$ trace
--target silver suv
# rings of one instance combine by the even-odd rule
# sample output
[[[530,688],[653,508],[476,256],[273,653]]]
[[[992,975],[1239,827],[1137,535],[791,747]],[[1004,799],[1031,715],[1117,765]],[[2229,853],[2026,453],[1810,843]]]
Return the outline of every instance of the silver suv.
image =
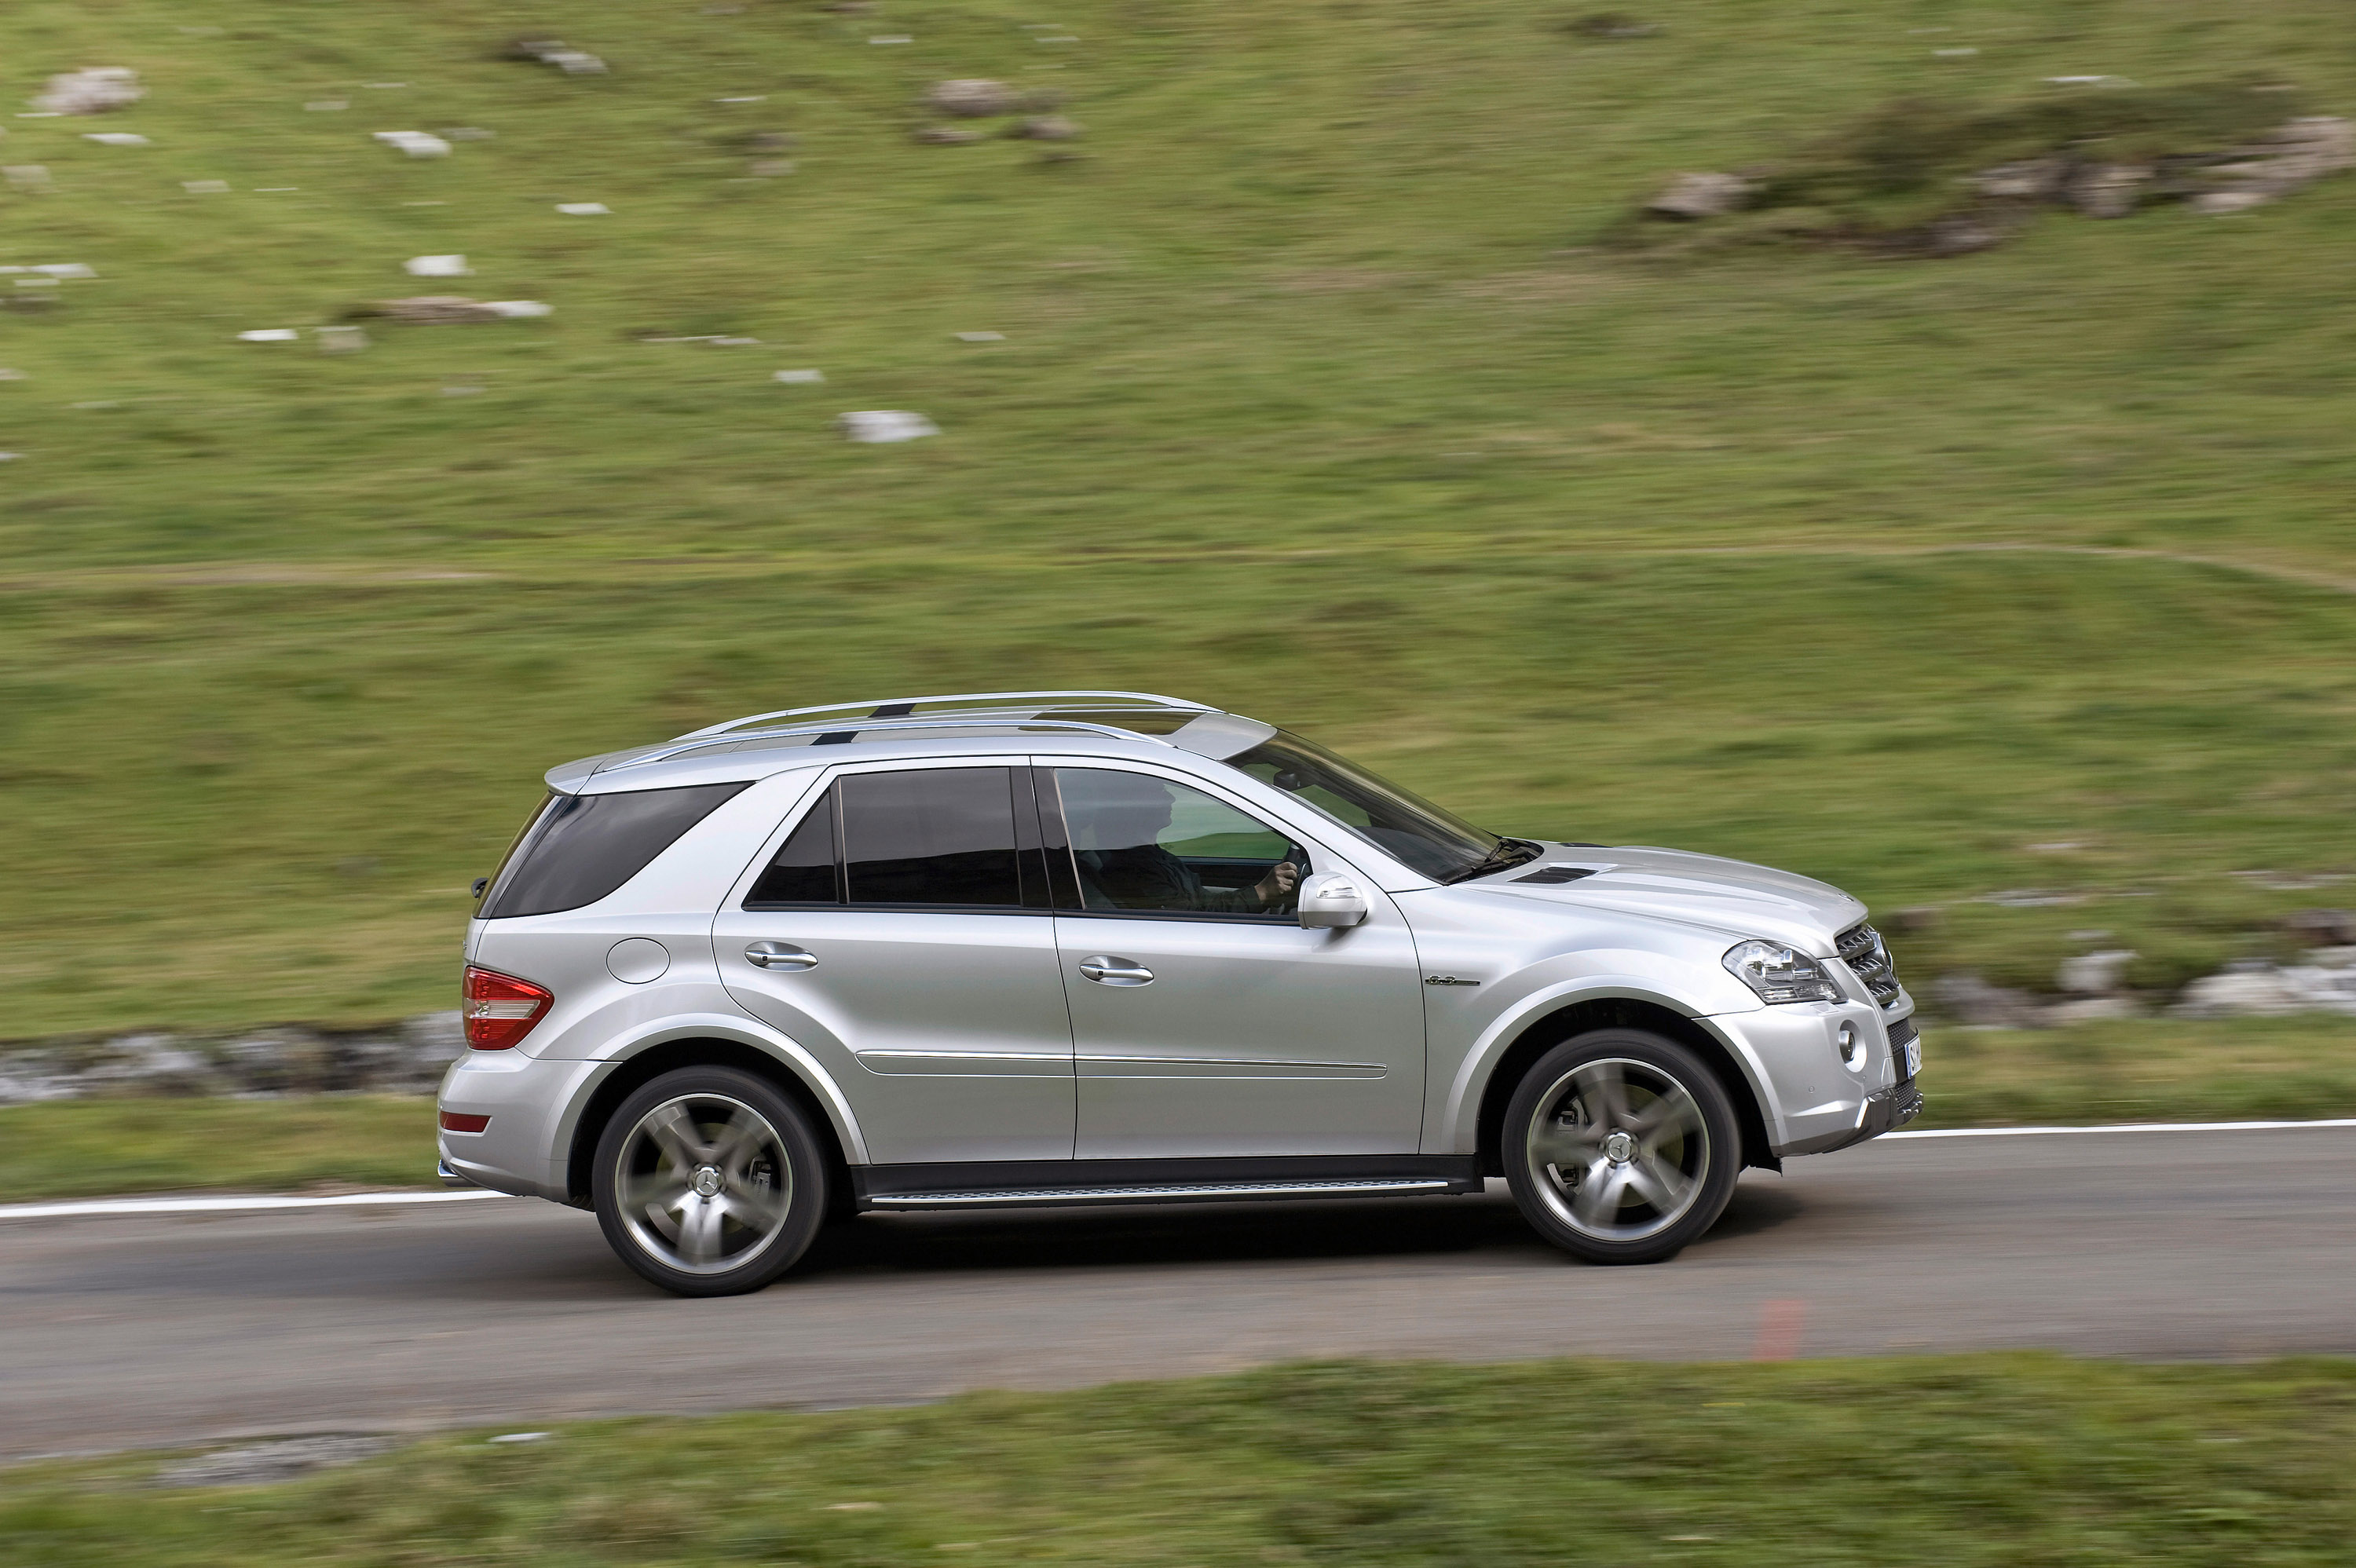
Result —
[[[1857,899],[1800,876],[1677,850],[1500,838],[1291,732],[1191,702],[1141,693],[1071,691],[915,698],[771,712],[552,769],[548,794],[479,895],[465,953],[467,1054],[448,1071],[438,1097],[443,1179],[593,1208],[619,1256],[652,1282],[691,1296],[756,1289],[793,1264],[825,1221],[862,1211],[1472,1193],[1501,1174],[1533,1227],[1581,1259],[1636,1263],[1671,1256],[1719,1218],[1741,1168],[1848,1146],[1909,1121],[1921,1107],[1913,1007]]]

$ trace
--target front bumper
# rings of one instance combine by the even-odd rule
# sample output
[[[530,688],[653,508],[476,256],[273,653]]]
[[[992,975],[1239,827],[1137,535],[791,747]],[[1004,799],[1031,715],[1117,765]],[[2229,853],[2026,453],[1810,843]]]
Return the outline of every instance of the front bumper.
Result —
[[[1740,1057],[1757,1088],[1772,1152],[1780,1158],[1820,1153],[1851,1146],[1904,1125],[1921,1113],[1922,1095],[1893,1049],[1893,1030],[1918,1040],[1910,1017],[1891,1019],[1868,1001],[1772,1007],[1700,1019]],[[1852,1070],[1835,1043],[1842,1025],[1848,1025],[1879,1045],[1865,1063]]]
[[[1910,1079],[1869,1094],[1859,1107],[1858,1126],[1847,1131],[1825,1134],[1781,1150],[1783,1156],[1795,1156],[1830,1152],[1858,1144],[1903,1125],[1914,1119],[1923,1108],[1923,1097],[1916,1083]]]

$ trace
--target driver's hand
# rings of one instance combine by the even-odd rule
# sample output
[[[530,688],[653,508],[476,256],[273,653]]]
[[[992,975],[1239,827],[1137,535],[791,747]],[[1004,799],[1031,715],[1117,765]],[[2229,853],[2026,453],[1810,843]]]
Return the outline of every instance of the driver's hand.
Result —
[[[1279,902],[1291,895],[1297,883],[1299,872],[1294,863],[1288,860],[1277,864],[1262,880],[1255,886],[1255,891],[1262,905]]]

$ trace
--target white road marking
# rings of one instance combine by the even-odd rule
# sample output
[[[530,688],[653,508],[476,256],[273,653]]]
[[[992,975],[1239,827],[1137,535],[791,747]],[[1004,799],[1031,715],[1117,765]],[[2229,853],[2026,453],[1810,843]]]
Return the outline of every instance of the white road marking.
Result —
[[[1913,1130],[1884,1134],[1879,1141],[1901,1139],[2132,1133],[2226,1132],[2308,1128],[2356,1128],[2356,1118],[2309,1120],[2262,1120],[2230,1122],[2128,1124],[2074,1126],[2026,1126]]]
[[[168,1213],[205,1213],[349,1206],[401,1205],[469,1201],[509,1196],[484,1189],[388,1191],[319,1196],[191,1196],[185,1198],[134,1198],[0,1205],[0,1220],[106,1215],[130,1215]]]

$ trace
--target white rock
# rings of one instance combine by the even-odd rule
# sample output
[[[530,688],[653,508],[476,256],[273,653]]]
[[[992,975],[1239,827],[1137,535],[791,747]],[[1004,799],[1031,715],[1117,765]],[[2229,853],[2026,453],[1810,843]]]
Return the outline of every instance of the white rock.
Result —
[[[1005,340],[1005,335],[993,331],[969,331],[954,334],[958,340],[969,343],[1001,342]]]
[[[46,288],[61,286],[61,280],[52,277],[18,277],[14,280],[16,286],[25,288]]]
[[[324,354],[340,354],[362,351],[369,346],[369,341],[363,328],[357,325],[338,325],[320,326],[315,329],[319,351]]]
[[[884,35],[870,37],[869,41],[871,45],[884,46],[909,44],[913,42],[913,35]]]
[[[2133,950],[2107,950],[2070,957],[2059,965],[2057,983],[2062,991],[2080,996],[2106,996],[2118,990],[2125,966],[2137,955]]]
[[[152,144],[146,136],[133,133],[83,133],[85,139],[110,146],[146,146]]]
[[[27,379],[24,372],[9,368],[0,367],[0,382],[19,381]]]
[[[348,109],[348,100],[323,100],[307,101],[304,108],[308,112],[341,112]]]
[[[46,166],[35,165],[0,165],[0,176],[5,176],[10,184],[20,187],[28,188],[46,187],[49,182],[49,172]]]
[[[466,126],[447,128],[440,133],[452,142],[467,141],[480,141],[495,139],[496,132],[480,127]]]
[[[405,272],[413,276],[423,277],[452,277],[471,275],[472,271],[463,254],[428,255],[411,258],[403,263]]]
[[[517,300],[485,302],[483,308],[505,318],[530,318],[544,317],[552,315],[553,306],[539,301]]]
[[[774,379],[779,383],[795,385],[819,384],[824,382],[826,379],[822,371],[816,368],[778,369],[774,375]]]
[[[1934,49],[1933,54],[1937,58],[1963,58],[1976,56],[1979,53],[1979,48],[1973,47],[1955,48]]]
[[[603,74],[608,69],[602,59],[587,52],[566,48],[552,50],[541,54],[540,58],[544,62],[557,67],[567,74]]]
[[[608,215],[610,210],[605,204],[594,202],[557,203],[556,210],[565,215],[579,216]]]
[[[18,453],[11,452],[0,452],[0,462],[11,462],[20,460],[24,454]]]
[[[296,341],[302,336],[298,330],[291,328],[250,329],[237,334],[240,341],[259,342]]]
[[[446,156],[452,150],[450,143],[436,135],[415,131],[374,132],[373,139],[404,152],[408,156],[419,158]]]
[[[93,68],[50,76],[44,92],[33,100],[36,109],[52,114],[91,114],[125,107],[145,96],[134,70],[125,68]]]
[[[93,268],[85,262],[37,264],[28,270],[59,278],[92,279],[97,276]]]
[[[753,336],[714,336],[710,340],[713,347],[752,347],[760,346],[761,340]]]
[[[848,439],[855,443],[880,443],[905,442],[939,434],[938,427],[923,415],[906,411],[861,411],[842,413],[839,418],[838,426]]]
[[[209,195],[228,193],[230,188],[227,182],[220,180],[195,180],[182,182],[184,189],[190,194]]]

